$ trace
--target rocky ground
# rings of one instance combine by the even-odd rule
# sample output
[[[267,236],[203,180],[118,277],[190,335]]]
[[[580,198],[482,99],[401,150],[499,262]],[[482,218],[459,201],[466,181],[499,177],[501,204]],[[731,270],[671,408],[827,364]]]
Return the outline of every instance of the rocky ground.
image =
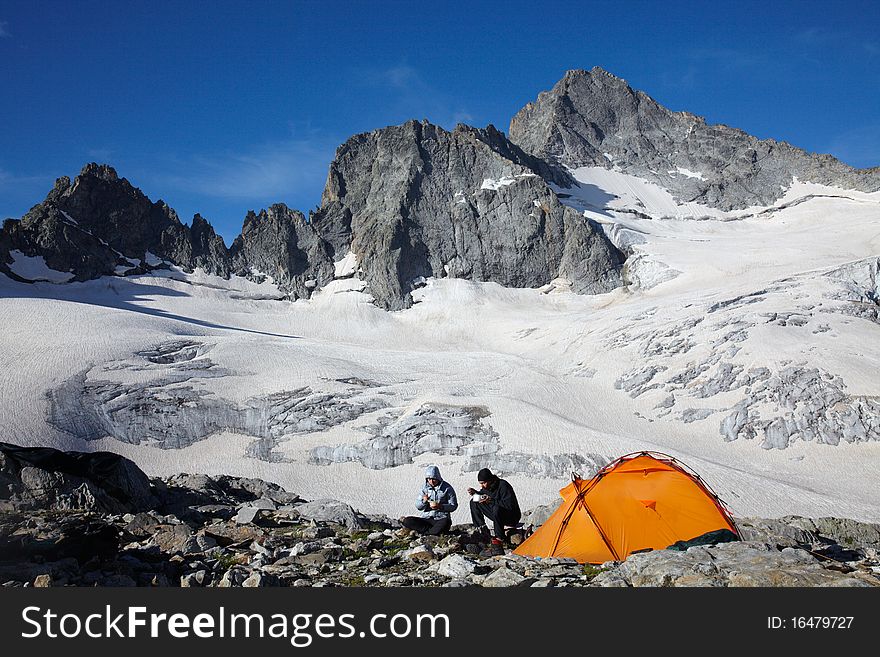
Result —
[[[830,518],[737,519],[743,541],[695,547],[682,551],[670,549],[632,555],[626,561],[584,566],[569,559],[532,559],[510,553],[521,537],[515,534],[505,549],[488,547],[470,526],[456,526],[442,537],[415,536],[390,517],[364,515],[339,500],[306,501],[272,483],[254,479],[189,475],[150,480],[128,460],[106,453],[95,455],[18,448],[0,443],[0,583],[4,586],[179,586],[183,587],[342,586],[502,587],[639,586],[880,586],[880,525]],[[530,524],[539,524],[551,509],[538,509],[525,515]]]

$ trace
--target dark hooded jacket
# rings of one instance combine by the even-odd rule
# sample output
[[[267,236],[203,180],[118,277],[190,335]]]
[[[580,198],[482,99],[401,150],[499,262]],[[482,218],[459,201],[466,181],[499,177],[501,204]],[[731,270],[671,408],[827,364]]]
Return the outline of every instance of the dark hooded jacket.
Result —
[[[489,503],[492,509],[500,510],[508,522],[517,522],[521,517],[521,512],[516,495],[510,483],[505,480],[500,478],[493,474],[486,489],[478,491],[488,495],[490,499]]]
[[[438,520],[449,518],[451,513],[457,509],[458,505],[456,494],[452,486],[442,479],[438,466],[428,466],[425,471],[425,482],[419,494],[416,504],[416,508],[421,511],[423,518]],[[441,503],[438,509],[430,509],[429,502],[434,501]],[[428,478],[436,478],[440,483],[436,486],[429,485]],[[428,498],[427,502],[423,499],[426,494]]]

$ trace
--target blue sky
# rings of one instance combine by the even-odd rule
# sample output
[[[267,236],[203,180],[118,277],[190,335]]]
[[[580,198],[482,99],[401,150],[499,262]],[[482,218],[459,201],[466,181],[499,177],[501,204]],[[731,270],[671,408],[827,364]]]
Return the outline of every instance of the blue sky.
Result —
[[[686,110],[762,137],[784,140],[811,151],[831,153],[854,167],[880,166],[880,2],[544,2],[509,0],[505,2],[164,2],[0,0],[0,217],[18,217],[43,198],[58,175],[74,176],[89,161],[107,162],[154,200],[163,198],[188,224],[196,211],[210,220],[230,244],[247,212],[279,201],[306,212],[317,205],[335,148],[350,135],[423,117],[448,128],[463,122],[482,127],[491,122],[506,132],[511,116],[570,69],[602,66],[673,110]]]

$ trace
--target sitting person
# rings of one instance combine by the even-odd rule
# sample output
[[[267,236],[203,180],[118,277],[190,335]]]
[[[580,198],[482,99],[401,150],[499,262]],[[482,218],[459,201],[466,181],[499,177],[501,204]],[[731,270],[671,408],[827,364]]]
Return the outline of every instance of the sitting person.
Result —
[[[438,466],[427,466],[425,473],[425,482],[416,503],[416,508],[422,512],[420,517],[410,516],[399,518],[405,528],[413,530],[420,534],[439,535],[449,530],[452,524],[450,514],[456,510],[458,506],[456,494],[452,486],[442,479]]]
[[[516,526],[522,516],[515,493],[509,482],[496,476],[487,468],[483,468],[478,473],[478,479],[481,489],[477,490],[471,488],[467,489],[468,494],[472,496],[470,507],[473,523],[488,539],[489,535],[486,519],[493,520],[494,535],[491,539],[492,545],[499,546],[503,544],[505,539],[504,526]]]

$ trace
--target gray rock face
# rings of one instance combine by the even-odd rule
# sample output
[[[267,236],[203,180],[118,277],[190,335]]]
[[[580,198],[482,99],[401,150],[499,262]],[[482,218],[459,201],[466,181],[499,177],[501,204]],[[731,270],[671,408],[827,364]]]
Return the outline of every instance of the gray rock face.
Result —
[[[517,287],[538,287],[559,276],[571,280],[576,293],[602,293],[619,285],[622,255],[595,226],[561,203],[538,174],[553,175],[506,140],[494,129],[479,130],[460,125],[451,133],[427,122],[412,122],[353,137],[339,148],[330,170],[320,209],[310,219],[331,247],[336,261],[352,250],[358,257],[368,289],[380,306],[393,310],[411,306],[413,281],[422,277],[459,277]]]
[[[335,500],[323,499],[301,504],[295,508],[300,517],[309,520],[331,522],[346,526],[350,529],[359,529],[363,524],[363,520],[350,505]]]
[[[788,547],[778,551],[762,543],[733,542],[710,546],[697,546],[682,552],[664,550],[632,555],[614,570],[599,574],[593,581],[593,585],[620,585],[618,580],[622,579],[625,586],[646,587],[722,586],[751,587],[872,586],[869,582],[851,575],[826,569],[807,551]]]
[[[799,519],[808,521],[811,526],[803,526],[803,522],[797,523],[790,519],[775,519],[747,518],[736,522],[741,538],[745,541],[761,542],[786,547],[801,547],[810,546],[818,540],[816,529],[808,519]]]
[[[334,270],[328,247],[301,213],[282,204],[276,204],[258,214],[249,212],[244,222],[241,235],[235,239],[230,249],[234,272],[239,275],[258,279],[262,275],[271,276],[276,284],[293,298],[308,298],[312,290],[322,286],[333,279]]]
[[[0,442],[0,508],[101,511],[113,513],[150,508],[156,501],[147,476],[129,459],[107,452],[88,453],[64,452],[49,448],[27,448]]]
[[[50,268],[73,272],[75,280],[86,280],[100,276],[117,274],[117,269],[144,271],[150,267],[146,261],[148,252],[188,269],[201,267],[212,273],[229,275],[228,257],[222,240],[200,216],[196,215],[191,228],[182,224],[174,211],[162,201],[153,202],[110,167],[93,163],[85,166],[72,184],[67,177],[59,178],[45,200],[31,209],[20,221],[7,221],[3,226],[11,247],[31,256],[42,256]]]
[[[569,185],[570,179],[563,170],[525,153],[491,126],[483,131],[460,125],[451,133],[427,123],[411,122],[349,139],[339,150],[330,170],[321,208],[307,222],[302,214],[279,203],[245,218],[242,232],[228,249],[207,221],[197,214],[187,227],[163,201],[153,202],[107,165],[88,164],[73,183],[61,177],[48,197],[19,220],[6,221],[0,237],[0,271],[16,278],[9,268],[11,250],[43,257],[50,268],[72,273],[75,280],[146,272],[164,261],[190,271],[199,268],[222,277],[238,274],[259,282],[269,277],[290,298],[306,298],[335,277],[333,263],[352,251],[360,257],[361,273],[378,305],[389,310],[409,307],[415,278],[453,276],[517,287],[538,287],[559,276],[570,280],[575,293],[605,292],[619,285],[623,256],[592,223],[562,205],[544,181]]]
[[[866,191],[880,190],[880,168],[856,170],[827,155],[815,155],[776,140],[760,140],[742,131],[722,125],[707,125],[704,119],[689,113],[670,111],[642,92],[633,90],[625,81],[597,67],[590,71],[570,70],[550,91],[541,93],[535,102],[527,104],[510,122],[509,138],[526,151],[551,162],[570,167],[595,166],[611,168],[655,182],[667,189],[680,201],[691,201],[726,210],[771,204],[780,197],[795,175],[800,180]]]
[[[876,550],[880,548],[880,524],[865,523],[845,518],[824,517],[816,519],[813,523],[818,533],[833,540],[842,545],[852,548],[859,546],[869,546]]]
[[[563,501],[562,497],[557,497],[554,501],[544,505],[540,505],[523,513],[521,520],[524,526],[531,526],[536,529],[545,523],[556,510],[561,506]]]
[[[189,227],[181,223],[176,213],[162,201],[153,202],[107,165],[88,164],[72,184],[67,176],[60,178],[45,200],[30,210],[20,221],[7,220],[0,235],[0,271],[17,278],[9,269],[9,251],[17,250],[29,256],[42,256],[50,268],[73,273],[73,280],[89,280],[100,276],[142,273],[172,263],[187,271],[199,268],[226,278],[235,273],[259,282],[270,276],[282,291],[293,298],[308,297],[313,289],[332,279],[333,268],[325,245],[301,214],[280,204],[247,216],[241,234],[228,249],[209,223],[197,213]]]

